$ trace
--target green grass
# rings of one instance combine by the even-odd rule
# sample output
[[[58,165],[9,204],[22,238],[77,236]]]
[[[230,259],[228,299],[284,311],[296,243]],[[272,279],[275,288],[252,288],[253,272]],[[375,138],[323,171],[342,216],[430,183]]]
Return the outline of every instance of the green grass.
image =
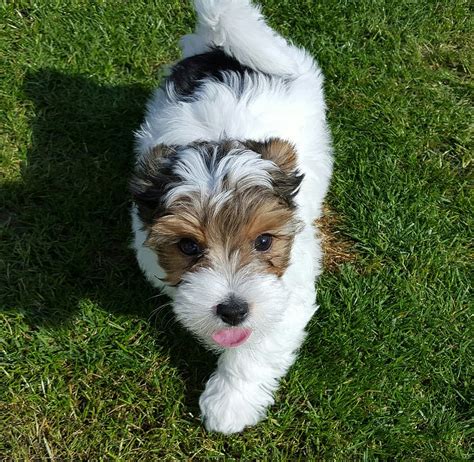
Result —
[[[39,1],[15,1],[3,3],[1,37],[1,230],[0,399],[0,459],[173,459],[194,458],[366,460],[457,460],[472,457],[469,401],[472,397],[472,327],[469,323],[469,231],[472,227],[472,202],[467,187],[472,146],[472,58],[474,27],[468,1],[454,0],[441,2],[365,0],[263,1],[264,10],[273,26],[317,56],[326,77],[326,91],[336,156],[334,177],[328,203],[338,218],[337,231],[353,242],[354,259],[320,278],[318,297],[321,308],[309,326],[309,335],[299,359],[283,383],[266,422],[230,438],[203,431],[196,401],[215,360],[181,330],[168,312],[149,318],[160,303],[138,270],[128,243],[130,239],[127,184],[132,162],[132,131],[139,126],[147,97],[159,81],[160,67],[178,57],[177,39],[193,27],[193,13],[185,1],[86,2]]]

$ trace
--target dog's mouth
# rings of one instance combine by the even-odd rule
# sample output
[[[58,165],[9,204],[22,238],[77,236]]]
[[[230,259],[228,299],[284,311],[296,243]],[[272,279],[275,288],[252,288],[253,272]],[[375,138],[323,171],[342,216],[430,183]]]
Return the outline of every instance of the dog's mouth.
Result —
[[[212,339],[219,345],[227,348],[236,347],[244,343],[250,336],[252,332],[249,328],[237,328],[227,328],[219,330],[212,334]]]

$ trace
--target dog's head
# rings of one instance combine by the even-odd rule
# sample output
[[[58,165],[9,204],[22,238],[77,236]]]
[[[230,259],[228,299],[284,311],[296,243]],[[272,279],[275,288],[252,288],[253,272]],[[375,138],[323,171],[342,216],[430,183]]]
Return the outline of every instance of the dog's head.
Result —
[[[251,337],[255,342],[280,319],[285,308],[286,294],[281,279],[290,262],[290,253],[294,238],[300,228],[294,200],[303,177],[296,169],[296,154],[293,145],[279,139],[271,139],[263,143],[250,141],[243,142],[227,141],[221,143],[201,142],[186,146],[157,146],[138,162],[131,187],[139,215],[148,233],[146,244],[156,253],[160,264],[166,273],[165,283],[176,287],[174,310],[179,320],[209,347],[236,347]]]

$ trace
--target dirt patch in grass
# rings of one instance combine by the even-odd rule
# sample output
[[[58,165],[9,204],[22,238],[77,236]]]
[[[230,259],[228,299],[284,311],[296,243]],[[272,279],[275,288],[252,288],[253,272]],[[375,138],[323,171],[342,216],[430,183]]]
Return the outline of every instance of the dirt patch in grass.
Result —
[[[348,237],[343,235],[338,229],[339,218],[326,204],[323,209],[323,214],[321,218],[315,221],[322,243],[323,253],[323,263],[325,271],[335,272],[341,264],[354,261],[356,258],[353,242]]]

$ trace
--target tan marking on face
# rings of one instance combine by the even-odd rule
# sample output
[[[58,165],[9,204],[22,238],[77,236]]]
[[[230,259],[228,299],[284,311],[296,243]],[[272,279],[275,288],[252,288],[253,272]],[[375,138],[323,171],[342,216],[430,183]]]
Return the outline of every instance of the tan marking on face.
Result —
[[[288,266],[293,239],[299,225],[292,211],[269,191],[262,191],[260,187],[242,194],[237,194],[217,211],[203,204],[198,211],[195,206],[196,201],[181,202],[169,209],[168,214],[158,219],[152,226],[147,244],[157,252],[161,265],[167,274],[167,282],[174,285],[178,284],[186,272],[195,271],[200,268],[223,264],[233,256],[238,258],[238,269],[251,264],[254,270],[282,276]],[[177,244],[181,238],[191,238],[206,250],[200,258],[185,255],[181,252]],[[272,235],[273,239],[271,249],[261,252],[254,248],[255,239],[263,233]]]
[[[192,209],[183,205],[170,209],[170,213],[162,217],[152,225],[146,245],[156,251],[159,257],[161,266],[165,269],[167,276],[166,281],[172,285],[178,284],[181,279],[183,274],[195,267],[199,259],[194,256],[185,255],[179,248],[178,243],[181,238],[189,238],[194,240],[204,248],[206,245],[206,237],[197,216],[194,214]]]

